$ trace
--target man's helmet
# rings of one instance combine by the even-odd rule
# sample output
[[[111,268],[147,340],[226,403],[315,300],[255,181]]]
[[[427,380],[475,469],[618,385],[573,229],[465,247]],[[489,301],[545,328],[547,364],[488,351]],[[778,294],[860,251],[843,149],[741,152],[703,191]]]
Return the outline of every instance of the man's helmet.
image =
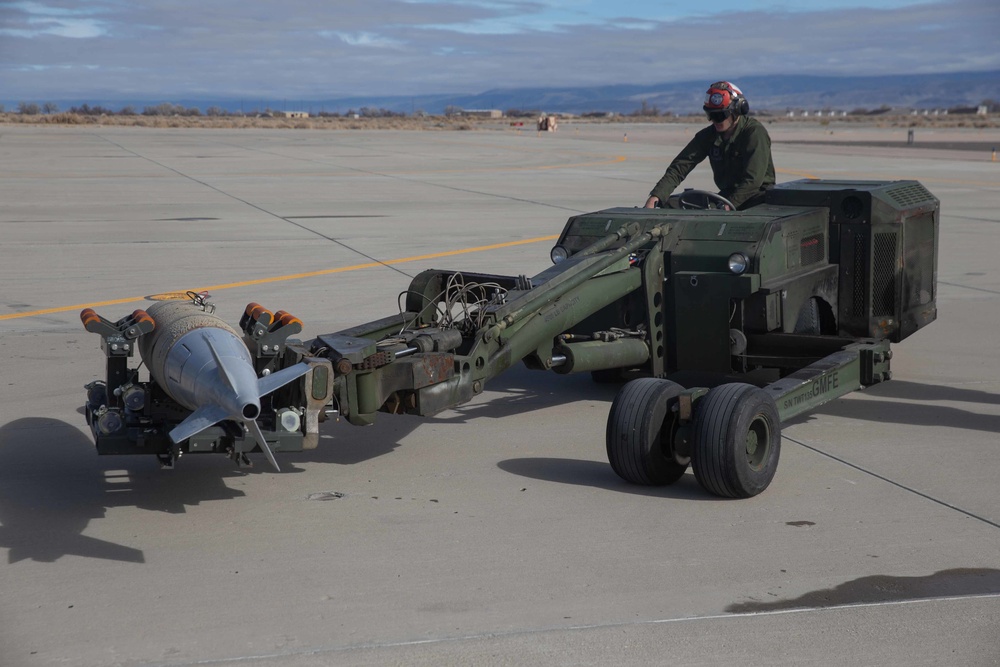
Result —
[[[749,104],[738,87],[728,81],[720,81],[710,85],[707,91],[703,109],[710,118],[715,114],[728,112],[728,115],[746,115],[749,111]]]

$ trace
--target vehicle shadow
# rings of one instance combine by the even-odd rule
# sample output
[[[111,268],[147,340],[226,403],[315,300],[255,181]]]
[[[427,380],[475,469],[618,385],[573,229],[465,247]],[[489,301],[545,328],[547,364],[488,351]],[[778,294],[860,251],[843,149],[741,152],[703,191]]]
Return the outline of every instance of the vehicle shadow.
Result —
[[[904,380],[893,380],[877,385],[870,390],[877,395],[913,401],[949,401],[1000,405],[1000,394],[962,387],[921,383]]]
[[[593,408],[607,412],[621,385],[594,383],[588,374],[562,376],[549,372],[532,371],[521,365],[517,365],[489,382],[484,393],[467,403],[430,417],[377,413],[373,426],[355,427],[344,419],[334,422],[327,421],[320,428],[320,446],[314,450],[283,454],[279,458],[282,469],[286,469],[285,462],[294,463],[318,462],[345,465],[355,464],[387,454],[399,447],[399,443],[414,430],[427,423],[448,424],[461,424],[480,419],[501,419],[564,405],[568,411],[575,409],[571,404],[582,401],[593,403]]]
[[[853,395],[853,400],[832,401],[805,415],[790,420],[787,424],[801,423],[809,420],[812,415],[821,414],[869,421],[888,422],[918,426],[938,426],[995,433],[1000,431],[1000,415],[986,414],[948,405],[936,405],[931,403],[949,401],[993,405],[1000,405],[1000,396],[985,391],[893,380],[869,388]],[[901,400],[865,400],[868,396]]]
[[[561,375],[552,372],[534,371],[518,364],[492,380],[486,386],[487,393],[482,397],[453,409],[438,419],[458,423],[479,417],[502,418],[537,410],[566,405],[581,401],[590,401],[607,405],[601,409],[610,409],[610,405],[622,384],[594,382],[588,373]]]
[[[523,477],[549,482],[579,486],[585,486],[638,496],[705,501],[726,501],[730,499],[711,495],[701,488],[690,469],[680,480],[670,486],[641,486],[627,483],[616,475],[609,463],[583,460],[547,457],[527,457],[500,461],[497,466],[506,472]]]
[[[535,411],[564,406],[567,411],[578,410],[581,402],[586,404],[586,409],[599,410],[605,418],[616,395],[624,384],[594,382],[588,373],[565,375],[530,370],[522,365],[517,365],[489,382],[484,394],[467,403],[430,418],[378,414],[375,426],[361,429],[339,424],[336,429],[324,427],[323,434],[333,434],[333,440],[320,445],[319,449],[302,455],[302,460],[331,462],[335,463],[356,462],[379,455],[366,456],[362,453],[369,447],[394,449],[404,436],[426,422],[460,424],[479,419],[498,419],[509,418]],[[615,474],[609,463],[566,458],[527,457],[499,461],[496,466],[511,474],[532,479],[581,486],[586,486],[635,495],[680,499],[726,501],[704,491],[690,471],[675,484],[668,486],[640,486],[627,483]],[[298,454],[289,454],[290,460],[295,461]],[[385,429],[379,432],[370,430],[378,427]],[[558,436],[553,425],[553,437]]]

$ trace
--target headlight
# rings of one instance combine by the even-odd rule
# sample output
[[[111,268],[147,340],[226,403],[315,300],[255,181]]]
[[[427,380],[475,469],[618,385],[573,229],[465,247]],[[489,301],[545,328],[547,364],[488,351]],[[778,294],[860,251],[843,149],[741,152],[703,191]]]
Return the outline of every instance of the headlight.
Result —
[[[749,266],[749,259],[742,253],[733,253],[728,260],[728,269],[734,274],[739,275],[745,272]]]
[[[553,263],[557,264],[563,261],[568,258],[569,254],[568,250],[562,246],[558,245],[554,246],[550,252],[550,258]]]

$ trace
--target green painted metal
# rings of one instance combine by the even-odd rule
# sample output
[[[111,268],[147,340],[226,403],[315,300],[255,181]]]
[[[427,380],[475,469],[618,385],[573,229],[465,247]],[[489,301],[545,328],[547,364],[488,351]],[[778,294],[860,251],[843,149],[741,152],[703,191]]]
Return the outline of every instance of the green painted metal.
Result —
[[[566,360],[552,369],[561,374],[618,368],[631,368],[641,366],[649,360],[650,351],[646,342],[636,338],[624,338],[611,341],[587,341],[557,344],[555,354],[564,356]]]
[[[765,387],[777,404],[780,418],[783,422],[810,411],[829,401],[878,382],[889,379],[889,341],[883,340],[848,345],[842,350],[829,355]]]

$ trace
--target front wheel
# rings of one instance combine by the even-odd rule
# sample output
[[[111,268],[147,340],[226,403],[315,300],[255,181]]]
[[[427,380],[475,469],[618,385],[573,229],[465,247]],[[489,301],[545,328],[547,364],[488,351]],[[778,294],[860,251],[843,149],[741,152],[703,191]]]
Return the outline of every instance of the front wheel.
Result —
[[[683,387],[665,379],[643,378],[627,382],[614,399],[607,423],[606,440],[608,459],[615,473],[628,482],[641,485],[667,485],[676,482],[688,468],[687,460],[678,463],[672,444],[678,425],[676,413],[672,408]]]
[[[735,498],[748,498],[761,493],[770,483],[776,471],[780,453],[780,422],[776,405],[772,397],[764,390],[749,384],[733,383],[714,388],[697,403],[694,424],[694,445],[692,453],[692,465],[696,478],[701,486],[714,495]]]

